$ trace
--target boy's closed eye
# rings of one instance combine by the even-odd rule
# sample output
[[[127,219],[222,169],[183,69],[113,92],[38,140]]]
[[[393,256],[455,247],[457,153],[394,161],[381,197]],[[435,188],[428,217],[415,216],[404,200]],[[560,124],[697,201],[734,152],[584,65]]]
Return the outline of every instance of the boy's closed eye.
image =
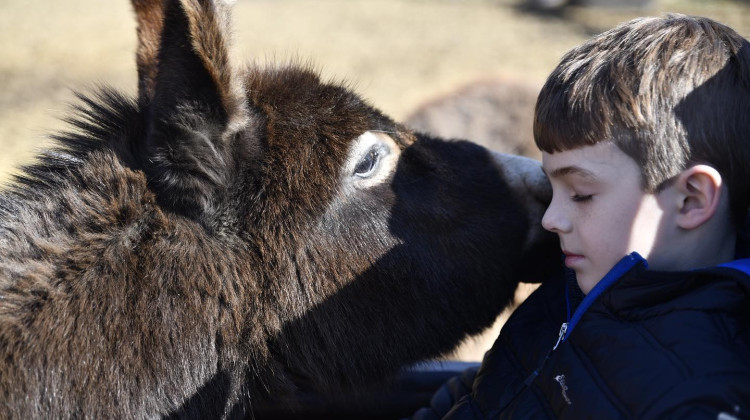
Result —
[[[571,200],[578,203],[590,201],[593,197],[593,194],[583,195],[577,194],[575,194],[571,196]]]
[[[552,170],[548,175],[552,184],[553,190],[558,189],[567,190],[571,201],[578,203],[584,203],[590,201],[595,194],[579,192],[582,190],[590,190],[598,184],[598,179],[594,173],[585,169],[575,166],[568,166]]]

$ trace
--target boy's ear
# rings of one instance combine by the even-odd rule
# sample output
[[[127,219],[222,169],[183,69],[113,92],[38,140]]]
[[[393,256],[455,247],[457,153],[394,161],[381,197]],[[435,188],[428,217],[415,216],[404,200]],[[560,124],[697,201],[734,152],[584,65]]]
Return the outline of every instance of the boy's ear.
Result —
[[[676,182],[676,186],[678,194],[678,211],[676,220],[679,227],[686,229],[695,229],[712,218],[719,208],[722,196],[722,177],[716,169],[708,165],[696,165],[687,169],[678,175]]]

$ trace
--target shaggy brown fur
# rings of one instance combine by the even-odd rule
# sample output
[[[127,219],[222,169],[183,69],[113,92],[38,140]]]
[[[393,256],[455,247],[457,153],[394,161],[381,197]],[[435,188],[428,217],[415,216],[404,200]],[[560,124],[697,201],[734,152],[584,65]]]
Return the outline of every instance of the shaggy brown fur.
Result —
[[[72,132],[57,136],[59,147],[47,152],[0,196],[0,418],[150,418],[169,415],[227,416],[266,398],[292,398],[299,389],[327,393],[367,388],[388,378],[406,365],[446,352],[463,338],[488,326],[511,298],[518,279],[538,279],[525,265],[535,249],[554,252],[543,236],[529,235],[549,192],[539,176],[506,178],[487,150],[466,142],[447,142],[412,133],[374,109],[341,85],[322,83],[314,72],[297,66],[253,68],[242,74],[230,68],[225,44],[226,10],[206,0],[134,1],[139,23],[139,100],[131,100],[107,89],[92,98],[82,97]],[[369,130],[377,140],[367,154],[356,155],[356,141]]]

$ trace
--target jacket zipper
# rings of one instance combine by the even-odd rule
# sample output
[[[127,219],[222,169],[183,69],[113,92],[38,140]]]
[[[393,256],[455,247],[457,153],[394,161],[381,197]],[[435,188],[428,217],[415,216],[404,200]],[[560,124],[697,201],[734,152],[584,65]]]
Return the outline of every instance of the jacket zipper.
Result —
[[[558,339],[556,343],[552,349],[550,353],[556,350],[559,345],[563,340],[565,336],[567,331],[568,323],[566,322],[561,325],[561,327],[559,333]]]
[[[558,339],[553,348],[549,350],[540,364],[524,381],[524,385],[530,385],[539,374],[541,370],[544,366],[551,355],[557,348],[561,342],[562,342],[567,330],[568,325],[567,321],[561,325],[558,337]]]

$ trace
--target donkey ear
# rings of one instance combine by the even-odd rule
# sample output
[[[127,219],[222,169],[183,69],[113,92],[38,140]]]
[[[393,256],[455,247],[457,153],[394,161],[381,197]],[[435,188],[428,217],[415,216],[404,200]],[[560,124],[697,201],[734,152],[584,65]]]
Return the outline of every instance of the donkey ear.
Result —
[[[249,119],[242,86],[231,70],[226,42],[228,11],[224,3],[207,0],[169,0],[160,8],[158,2],[133,1],[140,20],[139,59],[141,98],[151,98],[147,108],[148,129],[144,150],[144,169],[161,202],[177,211],[201,217],[210,213],[226,188],[233,166],[231,148],[238,132],[244,129]],[[163,20],[159,37],[155,35],[159,28],[156,17],[163,10]],[[154,38],[160,38],[158,52],[154,57],[152,47]]]
[[[164,17],[164,0],[131,0],[136,14],[138,43],[136,57],[138,77],[138,84],[139,104],[143,107],[147,106],[153,97],[157,70],[157,59]]]

